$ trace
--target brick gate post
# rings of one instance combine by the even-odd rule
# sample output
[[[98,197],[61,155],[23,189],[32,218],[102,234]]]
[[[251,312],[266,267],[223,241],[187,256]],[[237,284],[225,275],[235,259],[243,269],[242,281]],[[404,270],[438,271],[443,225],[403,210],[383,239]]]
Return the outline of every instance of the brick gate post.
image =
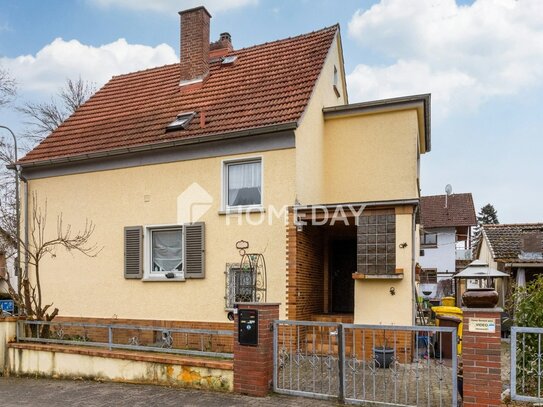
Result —
[[[501,308],[463,308],[463,327],[462,350],[463,372],[463,402],[465,407],[480,407],[501,406],[502,381],[501,376]]]
[[[279,303],[238,303],[238,312],[235,316],[234,325],[234,391],[240,393],[260,397],[266,396],[271,388],[273,376],[273,334],[272,327],[273,321],[279,319]],[[244,310],[255,310],[258,316],[258,343],[255,345],[248,345],[240,344],[240,324],[239,326],[240,313]]]

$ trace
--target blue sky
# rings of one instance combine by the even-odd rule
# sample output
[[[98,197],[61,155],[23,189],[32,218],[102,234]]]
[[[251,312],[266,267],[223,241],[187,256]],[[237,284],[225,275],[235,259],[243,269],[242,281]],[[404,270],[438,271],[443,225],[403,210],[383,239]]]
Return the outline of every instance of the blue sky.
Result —
[[[478,0],[474,1],[426,0],[335,1],[331,0],[71,0],[0,0],[0,65],[8,69],[19,83],[19,95],[14,104],[29,100],[47,100],[67,78],[82,77],[101,85],[112,75],[174,62],[179,54],[179,27],[177,11],[200,4],[206,5],[213,16],[211,23],[211,40],[224,31],[231,32],[235,48],[239,48],[315,30],[340,22],[350,102],[430,92],[433,98],[432,151],[423,157],[421,176],[422,194],[443,194],[445,185],[451,183],[455,192],[473,192],[477,208],[489,202],[495,205],[502,223],[543,221],[542,157],[543,150],[543,3],[539,0]],[[17,133],[24,129],[20,115],[5,107],[0,113],[0,123],[10,125]]]

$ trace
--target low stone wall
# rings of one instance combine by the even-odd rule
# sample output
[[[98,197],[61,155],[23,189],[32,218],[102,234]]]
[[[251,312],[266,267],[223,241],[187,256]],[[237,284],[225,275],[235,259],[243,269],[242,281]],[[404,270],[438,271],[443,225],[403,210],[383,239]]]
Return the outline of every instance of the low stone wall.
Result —
[[[8,343],[7,348],[7,372],[11,375],[27,375],[57,378],[81,378],[85,379],[135,383],[147,383],[163,385],[197,388],[219,391],[233,391],[233,362],[228,360],[220,360],[190,357],[183,357],[175,355],[151,354],[147,352],[139,352],[99,349],[62,345],[53,345],[22,343]]]
[[[10,342],[15,341],[16,337],[16,323],[17,319],[13,317],[9,317],[5,318],[0,318],[0,374],[6,374],[5,369],[7,365],[8,359],[7,344]]]

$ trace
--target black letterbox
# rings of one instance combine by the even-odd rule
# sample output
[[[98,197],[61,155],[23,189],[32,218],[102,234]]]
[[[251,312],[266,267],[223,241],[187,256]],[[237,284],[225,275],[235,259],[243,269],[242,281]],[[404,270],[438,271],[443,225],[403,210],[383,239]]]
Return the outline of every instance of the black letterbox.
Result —
[[[258,345],[258,311],[253,309],[241,309],[237,312],[239,313],[238,322],[238,339],[240,345],[250,345],[254,346]]]

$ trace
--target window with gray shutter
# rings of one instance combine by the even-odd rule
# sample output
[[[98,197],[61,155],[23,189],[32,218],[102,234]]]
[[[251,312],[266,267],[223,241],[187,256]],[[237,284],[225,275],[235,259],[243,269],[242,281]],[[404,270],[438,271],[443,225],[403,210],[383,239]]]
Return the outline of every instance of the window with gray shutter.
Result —
[[[184,225],[185,235],[185,278],[205,278],[205,273],[204,255],[205,251],[205,240],[204,225],[203,221],[198,223],[188,224]]]
[[[125,262],[124,277],[127,279],[141,279],[143,274],[142,248],[143,228],[142,226],[136,226],[132,227],[125,227],[124,232],[124,252]]]

